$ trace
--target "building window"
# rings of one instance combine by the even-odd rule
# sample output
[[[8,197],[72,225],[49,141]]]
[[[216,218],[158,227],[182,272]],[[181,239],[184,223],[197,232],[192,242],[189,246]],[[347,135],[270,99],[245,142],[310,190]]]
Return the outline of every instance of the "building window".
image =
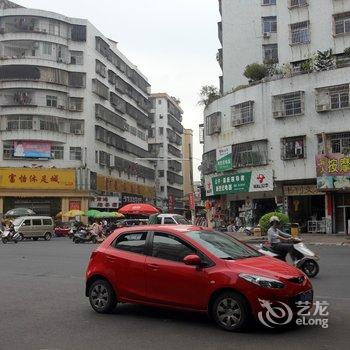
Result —
[[[92,91],[100,97],[106,100],[108,100],[110,96],[109,95],[109,90],[108,86],[104,85],[103,83],[96,79],[93,79],[92,82]]]
[[[84,133],[83,126],[83,122],[81,121],[77,121],[71,120],[70,123],[70,132],[71,134],[82,135]]]
[[[100,75],[105,78],[106,76],[106,67],[103,63],[98,60],[96,60],[96,73]]]
[[[164,186],[161,186],[160,189],[161,192],[164,192]]]
[[[290,0],[289,5],[289,7],[293,8],[294,7],[300,7],[308,5],[308,1],[306,0]]]
[[[131,126],[129,127],[129,131],[132,135],[136,136],[137,134],[137,129],[135,127]]]
[[[62,146],[52,145],[51,148],[51,155],[53,159],[60,159],[60,160],[64,159],[64,147]]]
[[[160,99],[158,99],[158,104],[161,105],[162,104],[162,100]]]
[[[159,127],[159,135],[161,135],[161,137],[164,133],[164,128],[163,127]]]
[[[70,64],[75,65],[83,65],[84,62],[83,57],[83,52],[81,51],[70,51]]]
[[[70,155],[69,159],[72,160],[82,160],[82,151],[81,147],[70,147]]]
[[[277,31],[277,18],[276,16],[272,16],[270,17],[262,17],[262,30],[263,34],[266,33],[276,33]]]
[[[14,149],[13,142],[4,142],[3,145],[3,159],[12,159],[14,154]]]
[[[263,45],[263,57],[264,63],[278,63],[278,44],[270,44],[266,45]]]
[[[316,89],[316,108],[317,112],[323,112],[333,110],[337,110],[347,108],[349,108],[349,85],[348,84],[344,85],[334,86],[331,87]]]
[[[276,0],[262,0],[262,5],[276,5]]]
[[[304,101],[305,97],[303,91],[299,91],[291,93],[275,96],[273,96],[273,114],[274,118],[291,117],[304,114]]]
[[[212,135],[216,133],[220,133],[221,131],[221,112],[216,112],[206,117],[206,131],[207,135]]]
[[[305,22],[301,22],[295,23],[290,25],[291,35],[291,44],[306,44],[310,43],[310,38],[309,21],[303,21]]]
[[[48,55],[51,56],[52,54],[52,45],[51,43],[43,42],[43,53],[44,55]]]
[[[340,153],[346,155],[350,155],[350,132],[346,132],[348,133],[344,133],[334,134],[330,136],[331,146],[332,153]]]
[[[233,145],[233,154],[234,168],[253,166],[264,165],[268,164],[267,149],[267,141],[261,141],[251,142]]]
[[[254,120],[254,101],[248,101],[243,103],[235,105],[231,107],[231,118],[232,126],[237,126],[245,124],[252,123]]]
[[[5,129],[9,131],[16,130],[32,130],[33,128],[33,117],[31,116],[8,116],[7,119],[7,129]]]
[[[40,122],[40,130],[42,130],[58,132],[60,127],[59,118],[47,116],[45,117],[40,117],[39,124]]]
[[[57,108],[57,96],[53,96],[47,95],[46,98],[46,106],[50,107],[54,107]]]
[[[154,138],[155,136],[155,128],[150,128],[148,131],[148,137],[150,138]]]
[[[164,176],[164,170],[159,170],[158,173],[158,177],[163,178]]]
[[[299,136],[301,137],[285,138],[281,139],[281,156],[282,160],[289,160],[302,159],[306,158],[306,147],[305,136]]]
[[[211,174],[215,172],[216,166],[216,150],[213,150],[209,152],[203,154],[202,161],[202,165],[201,163],[202,169],[202,173],[205,175]]]
[[[339,35],[348,34],[350,33],[350,12],[347,12],[345,13],[334,15],[334,31],[335,35]]]

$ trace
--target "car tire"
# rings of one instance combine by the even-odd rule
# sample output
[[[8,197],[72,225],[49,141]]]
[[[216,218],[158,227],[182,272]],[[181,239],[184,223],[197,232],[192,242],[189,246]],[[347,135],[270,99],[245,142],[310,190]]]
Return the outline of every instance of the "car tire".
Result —
[[[97,240],[96,237],[93,237],[92,239],[92,243],[95,244],[97,244]]]
[[[89,293],[88,294],[91,307],[98,313],[109,313],[113,311],[117,305],[117,301],[115,293],[112,287],[109,282],[103,279],[99,279],[92,283],[89,289]]]
[[[38,237],[33,237],[33,241],[38,241]]]
[[[47,232],[46,234],[45,232],[44,239],[47,241],[51,240],[52,235],[50,234],[52,233]]]
[[[8,242],[8,238],[6,237],[2,237],[2,242],[3,244],[7,244]]]
[[[24,240],[24,237],[22,233],[19,233],[18,236],[19,240],[22,241]]]
[[[308,259],[310,260],[307,260],[302,264],[301,269],[309,278],[314,278],[319,272],[319,267],[318,263],[314,260]]]
[[[249,319],[249,308],[247,303],[245,299],[239,294],[235,292],[228,291],[220,294],[216,297],[212,305],[211,313],[212,317],[218,326],[223,329],[227,331],[236,331],[243,330],[247,326]]]

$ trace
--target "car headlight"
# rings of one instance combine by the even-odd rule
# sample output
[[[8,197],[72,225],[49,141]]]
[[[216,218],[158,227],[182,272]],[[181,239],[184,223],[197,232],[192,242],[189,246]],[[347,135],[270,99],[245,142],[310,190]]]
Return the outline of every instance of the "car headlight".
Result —
[[[246,274],[240,274],[239,276],[249,282],[265,288],[274,288],[279,289],[284,288],[285,285],[281,282],[275,279],[273,279],[261,276]]]

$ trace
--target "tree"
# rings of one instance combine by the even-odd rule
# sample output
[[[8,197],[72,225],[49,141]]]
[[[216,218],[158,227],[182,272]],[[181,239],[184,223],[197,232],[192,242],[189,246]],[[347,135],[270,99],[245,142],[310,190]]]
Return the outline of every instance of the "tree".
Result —
[[[314,64],[316,70],[319,71],[326,71],[334,69],[336,65],[334,56],[331,49],[324,51],[317,51]]]
[[[264,77],[268,76],[269,72],[268,67],[265,65],[257,63],[253,63],[251,64],[246,66],[244,73],[244,76],[250,80],[254,82],[262,80]]]
[[[206,85],[202,87],[200,91],[200,101],[197,103],[206,107],[211,103],[220,97],[219,91],[218,88],[212,85]]]

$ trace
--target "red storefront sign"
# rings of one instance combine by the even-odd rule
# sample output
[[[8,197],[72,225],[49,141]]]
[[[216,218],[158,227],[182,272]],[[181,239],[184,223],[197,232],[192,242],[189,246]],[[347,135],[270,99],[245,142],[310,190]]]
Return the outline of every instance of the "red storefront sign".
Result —
[[[69,201],[69,211],[72,210],[81,210],[81,202],[79,201]]]
[[[194,211],[195,209],[195,198],[193,193],[189,193],[188,195],[189,201],[189,207],[191,211]]]

